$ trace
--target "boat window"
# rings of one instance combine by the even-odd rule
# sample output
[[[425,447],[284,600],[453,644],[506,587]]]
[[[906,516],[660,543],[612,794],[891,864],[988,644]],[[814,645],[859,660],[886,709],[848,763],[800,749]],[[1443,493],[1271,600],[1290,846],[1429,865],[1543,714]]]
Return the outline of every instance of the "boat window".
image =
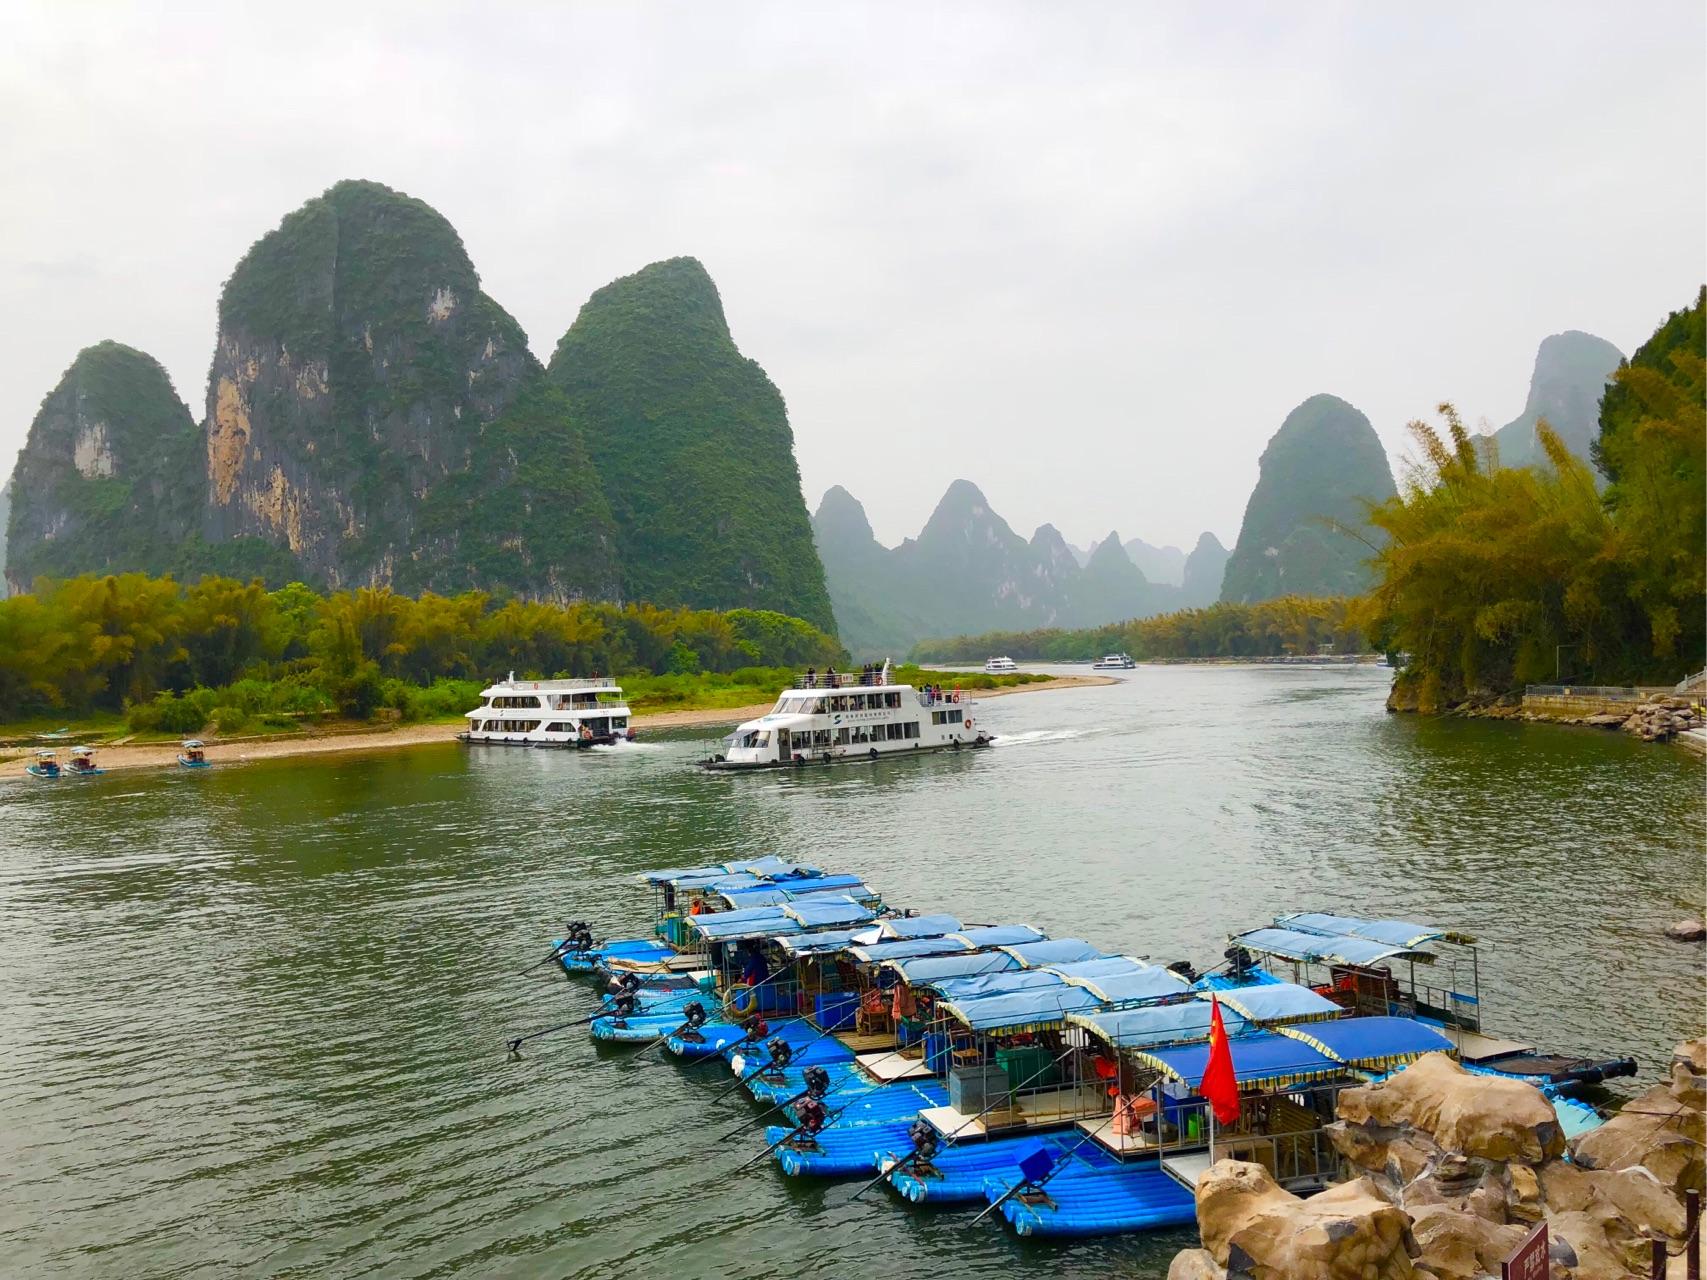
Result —
[[[840,727],[835,732],[835,740],[837,745],[847,746],[850,741],[850,730],[846,727]]]
[[[947,713],[949,723],[954,723],[958,724],[962,721],[963,713],[960,709],[953,709]]]
[[[892,708],[899,708],[901,705],[901,697],[899,691],[892,691],[883,695],[885,701],[885,705]]]
[[[623,729],[627,727],[627,717],[623,716],[612,716],[610,721],[612,729]]]
[[[916,739],[920,737],[920,730],[921,726],[919,721],[909,721],[903,726],[905,730],[905,737],[912,739]]]

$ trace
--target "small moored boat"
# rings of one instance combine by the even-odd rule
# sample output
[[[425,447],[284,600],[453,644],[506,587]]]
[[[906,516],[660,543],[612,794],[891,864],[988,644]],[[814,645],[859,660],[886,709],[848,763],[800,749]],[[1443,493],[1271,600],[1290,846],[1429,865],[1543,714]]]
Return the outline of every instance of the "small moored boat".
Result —
[[[1136,665],[1135,660],[1125,653],[1114,653],[1105,655],[1097,660],[1092,665],[1093,669],[1103,670],[1112,669],[1134,669]]]
[[[96,776],[105,772],[95,764],[93,748],[78,745],[70,750],[66,772],[72,776]]]
[[[55,751],[43,749],[35,752],[31,763],[26,766],[26,771],[36,777],[51,780],[61,778],[62,771]]]
[[[191,739],[183,742],[177,760],[182,768],[210,768],[210,762],[206,759],[204,743],[200,740]]]
[[[1004,656],[993,656],[987,659],[984,668],[985,674],[1008,674],[1017,672],[1018,666],[1010,657]]]

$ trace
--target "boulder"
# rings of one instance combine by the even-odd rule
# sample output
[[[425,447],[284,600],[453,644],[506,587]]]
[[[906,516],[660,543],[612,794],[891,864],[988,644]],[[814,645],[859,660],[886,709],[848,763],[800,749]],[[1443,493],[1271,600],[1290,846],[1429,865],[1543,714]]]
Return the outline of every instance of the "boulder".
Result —
[[[1540,1171],[1541,1190],[1549,1214],[1585,1211],[1599,1204],[1609,1204],[1643,1233],[1655,1232],[1673,1239],[1682,1235],[1686,1224],[1685,1205],[1646,1168],[1638,1165],[1619,1170],[1589,1170],[1565,1161],[1547,1163]]]
[[[1410,1128],[1426,1134],[1445,1152],[1500,1162],[1516,1160],[1532,1164],[1563,1154],[1566,1144],[1554,1109],[1538,1089],[1523,1082],[1470,1074],[1443,1053],[1431,1053],[1380,1083],[1345,1090],[1338,1098],[1338,1116],[1348,1124],[1384,1128]]]
[[[1666,937],[1683,942],[1696,942],[1707,940],[1707,923],[1691,918],[1679,922],[1666,929]]]
[[[1682,1068],[1681,1098],[1672,1084],[1656,1086],[1625,1106],[1605,1124],[1577,1139],[1572,1158],[1586,1169],[1617,1170],[1640,1166],[1652,1173],[1664,1188],[1680,1198],[1688,1189],[1702,1189],[1707,1170],[1703,1163],[1702,1145],[1707,1129],[1700,1106],[1693,1104],[1692,1082],[1701,1078]]]
[[[1340,1184],[1306,1200],[1281,1189],[1262,1165],[1225,1160],[1216,1162],[1199,1180],[1197,1188],[1198,1219],[1204,1247],[1229,1273],[1259,1280],[1409,1280],[1417,1274],[1411,1260],[1415,1249],[1406,1213],[1383,1196],[1368,1178]]]
[[[1165,1280],[1227,1280],[1227,1272],[1215,1262],[1213,1255],[1204,1249],[1188,1249],[1176,1254],[1170,1265]]]
[[[1489,1274],[1498,1275],[1500,1264],[1525,1238],[1528,1228],[1491,1222],[1486,1218],[1441,1204],[1410,1208],[1413,1234],[1421,1253],[1418,1261],[1443,1280],[1475,1280]]]

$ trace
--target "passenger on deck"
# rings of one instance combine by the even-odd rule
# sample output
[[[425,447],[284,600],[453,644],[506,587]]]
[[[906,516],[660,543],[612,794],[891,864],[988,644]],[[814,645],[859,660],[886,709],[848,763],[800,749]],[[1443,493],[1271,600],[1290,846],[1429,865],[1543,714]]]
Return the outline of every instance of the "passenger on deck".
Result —
[[[809,666],[805,674],[805,686],[809,688],[815,687],[816,681],[816,672],[815,667]]]
[[[756,987],[765,982],[769,975],[767,965],[763,955],[757,948],[748,948],[742,966],[742,981],[750,987]]]

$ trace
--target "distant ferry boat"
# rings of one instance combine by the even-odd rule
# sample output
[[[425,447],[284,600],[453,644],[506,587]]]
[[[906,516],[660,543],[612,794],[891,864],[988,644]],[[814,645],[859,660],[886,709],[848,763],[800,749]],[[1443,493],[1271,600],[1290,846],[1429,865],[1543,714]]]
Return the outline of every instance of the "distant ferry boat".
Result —
[[[606,678],[518,681],[511,675],[481,691],[482,706],[466,713],[469,728],[457,737],[471,744],[582,748],[632,739],[631,714],[620,686]]]
[[[1127,654],[1106,654],[1092,664],[1093,669],[1134,669],[1136,665],[1135,661]]]
[[[1003,674],[1017,672],[1018,668],[1016,663],[1010,658],[1006,656],[997,656],[988,658],[984,666],[985,674]]]
[[[972,700],[960,691],[891,683],[888,663],[880,669],[862,674],[808,674],[798,678],[767,715],[741,724],[726,741],[725,751],[704,764],[709,770],[730,771],[875,759],[885,756],[988,746],[992,737],[976,727]]]

